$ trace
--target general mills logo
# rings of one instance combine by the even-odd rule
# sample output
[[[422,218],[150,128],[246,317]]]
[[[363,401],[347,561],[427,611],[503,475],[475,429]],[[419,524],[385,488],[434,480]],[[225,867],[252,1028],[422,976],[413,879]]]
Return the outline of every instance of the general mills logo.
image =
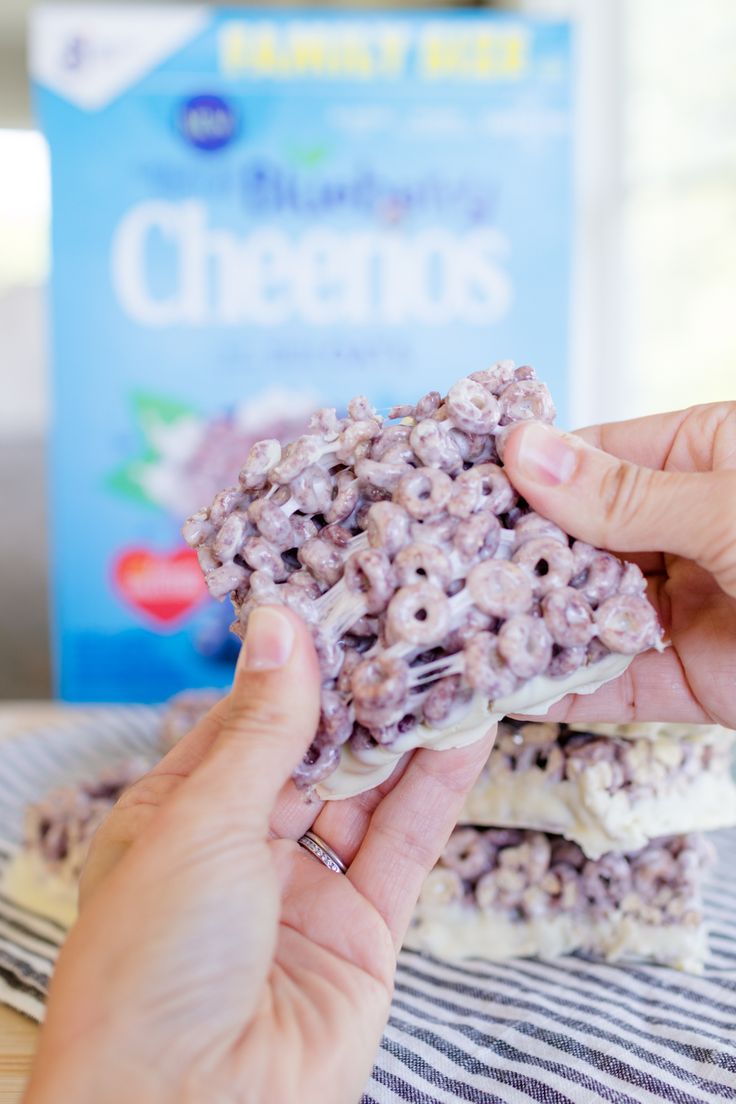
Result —
[[[183,137],[192,145],[199,149],[210,152],[223,148],[231,141],[237,131],[237,121],[233,108],[221,97],[213,95],[198,95],[187,100],[181,105],[178,115],[178,128]]]
[[[67,73],[74,74],[79,73],[84,69],[86,74],[92,68],[98,69],[112,65],[118,60],[120,52],[115,43],[104,42],[79,34],[70,36],[62,42],[58,58],[59,68]]]
[[[80,69],[89,56],[89,43],[80,35],[75,35],[67,40],[62,51],[61,60],[62,67],[70,71],[74,71]]]

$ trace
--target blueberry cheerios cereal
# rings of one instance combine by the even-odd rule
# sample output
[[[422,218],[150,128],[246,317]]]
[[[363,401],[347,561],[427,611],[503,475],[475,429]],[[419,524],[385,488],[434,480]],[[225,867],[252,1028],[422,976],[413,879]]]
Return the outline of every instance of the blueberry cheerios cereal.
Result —
[[[135,758],[111,766],[92,778],[51,790],[42,800],[28,806],[25,817],[23,845],[5,871],[2,892],[16,904],[48,917],[67,927],[76,918],[79,877],[93,836],[122,793],[144,775],[150,764],[144,758]]]
[[[251,610],[260,604],[284,603],[311,625],[323,675],[323,713],[317,737],[295,777],[302,787],[318,786],[321,797],[342,797],[373,787],[389,775],[401,753],[419,746],[454,747],[479,739],[495,719],[509,712],[541,712],[568,692],[589,692],[621,674],[636,653],[661,644],[661,632],[638,569],[570,537],[528,508],[508,480],[502,462],[504,428],[528,418],[553,422],[555,411],[548,390],[531,369],[505,361],[453,384],[445,400],[436,391],[381,418],[364,397],[353,399],[344,418],[327,409],[314,416],[309,432],[282,448],[276,440],[257,442],[246,456],[237,485],[223,490],[184,525],[183,536],[197,552],[211,594],[220,600],[229,594],[237,615],[233,630],[243,637]]]
[[[715,858],[712,846],[699,835],[681,835],[657,839],[641,849],[624,854],[611,852],[591,861],[575,843],[538,831],[517,829],[464,827],[455,829],[438,864],[427,877],[404,945],[448,958],[479,957],[498,960],[519,956],[550,958],[581,951],[612,961],[622,959],[660,962],[697,973],[701,970],[707,950],[700,895],[703,872]]]
[[[502,721],[489,759],[466,801],[460,824],[532,828],[565,836],[580,846],[588,858],[596,859],[608,851],[633,851],[659,835],[709,830],[736,824],[736,785],[731,772],[736,733],[716,726],[639,723],[635,725],[575,725]]]

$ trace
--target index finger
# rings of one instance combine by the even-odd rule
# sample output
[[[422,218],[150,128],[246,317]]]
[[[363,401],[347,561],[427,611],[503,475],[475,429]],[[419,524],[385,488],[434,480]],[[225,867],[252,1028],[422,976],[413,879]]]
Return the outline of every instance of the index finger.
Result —
[[[424,879],[435,864],[461,812],[466,796],[487,760],[497,731],[494,724],[483,738],[465,747],[448,750],[420,749],[413,754],[405,771],[398,782],[378,805],[370,820],[367,831],[347,874],[358,890],[370,901],[386,922],[398,951],[403,940]]]
[[[186,778],[199,766],[206,757],[223,726],[228,720],[232,704],[231,694],[223,691],[223,697],[202,716],[184,736],[180,738],[149,771],[147,776],[164,775],[176,775]]]
[[[538,722],[542,721],[606,723],[630,723],[636,721],[662,721],[692,724],[713,723],[713,718],[705,711],[690,688],[680,660],[673,648],[661,653],[651,651],[639,655],[619,678],[605,684],[590,695],[568,695],[555,704],[543,715],[513,714],[514,719]]]
[[[623,460],[652,469],[684,472],[709,471],[715,467],[732,468],[736,466],[736,404],[724,402],[696,406],[681,410],[623,421],[585,427],[575,431],[575,435],[589,444]]]

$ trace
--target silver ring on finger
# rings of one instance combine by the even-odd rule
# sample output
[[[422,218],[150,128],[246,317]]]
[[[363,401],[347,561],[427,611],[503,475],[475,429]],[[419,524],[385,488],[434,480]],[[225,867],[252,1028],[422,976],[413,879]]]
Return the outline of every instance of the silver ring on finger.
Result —
[[[346,875],[347,868],[345,864],[328,844],[314,832],[308,831],[297,841],[299,845],[308,851],[326,867],[336,873]]]

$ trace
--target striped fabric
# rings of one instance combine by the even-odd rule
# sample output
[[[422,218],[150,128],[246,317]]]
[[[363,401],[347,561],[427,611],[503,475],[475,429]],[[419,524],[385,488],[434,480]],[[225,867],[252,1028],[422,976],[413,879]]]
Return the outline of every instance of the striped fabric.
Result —
[[[117,761],[139,756],[155,761],[161,710],[147,707],[90,708],[88,720],[82,723],[61,717],[57,724],[6,740],[0,746],[0,885],[5,866],[21,842],[25,807],[53,788],[90,778]],[[55,923],[18,908],[0,893],[0,1000],[37,1020],[43,1018],[44,1000],[53,964],[65,931]]]
[[[477,960],[450,964],[409,951],[401,954],[391,1015],[362,1104],[435,1104],[464,1101],[480,1104],[593,1104],[599,1100],[619,1104],[695,1104],[736,1099],[736,830],[714,834],[720,861],[705,893],[712,956],[703,977],[692,977],[659,967],[602,965],[575,956],[551,964],[525,959],[507,965]],[[80,779],[117,759],[135,754],[154,755],[159,713],[153,709],[96,710],[90,722],[72,730],[39,731],[3,746],[0,771],[0,873],[19,842],[24,804],[52,786]],[[63,930],[0,897],[0,1000],[41,1020],[46,989]]]

